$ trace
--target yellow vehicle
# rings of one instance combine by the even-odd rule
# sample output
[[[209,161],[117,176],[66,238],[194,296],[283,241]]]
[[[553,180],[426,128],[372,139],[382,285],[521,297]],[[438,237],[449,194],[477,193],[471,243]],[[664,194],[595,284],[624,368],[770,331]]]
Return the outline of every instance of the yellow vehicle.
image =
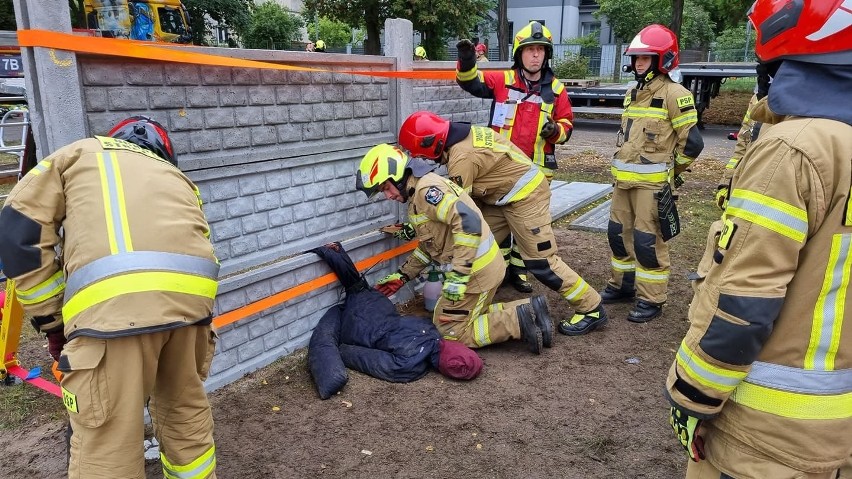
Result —
[[[190,43],[191,39],[188,13],[180,0],[84,0],[85,17],[87,29],[101,36],[106,37],[177,43]]]

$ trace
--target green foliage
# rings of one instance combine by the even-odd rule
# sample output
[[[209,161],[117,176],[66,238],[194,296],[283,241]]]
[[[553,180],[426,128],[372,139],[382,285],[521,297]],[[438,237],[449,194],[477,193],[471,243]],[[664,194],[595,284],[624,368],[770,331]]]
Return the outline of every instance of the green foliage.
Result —
[[[616,36],[628,44],[640,30],[648,25],[656,23],[668,26],[672,17],[671,4],[670,0],[599,0],[600,10],[594,14],[597,18],[606,17]],[[713,31],[714,25],[708,13],[697,0],[686,0],[684,5],[683,22],[679,43],[680,49],[696,48],[708,44],[713,37]]]
[[[380,35],[386,18],[390,18],[390,6],[391,0],[305,0],[303,14],[308,18],[313,18],[314,14],[342,22],[352,27],[363,27],[366,33],[364,44],[366,54],[380,55]]]
[[[726,29],[717,36],[713,46],[713,52],[716,54],[715,61],[744,61],[746,54],[746,26],[744,24]],[[754,61],[754,51],[756,36],[754,31],[751,31],[747,50],[748,60]]]
[[[12,0],[0,0],[0,30],[8,30],[13,31],[17,29],[14,9]]]
[[[182,0],[185,7],[190,17],[190,26],[192,30],[192,43],[198,45],[205,45],[208,32],[212,25],[209,20],[217,22],[219,26],[225,27],[243,38],[249,26],[254,3],[250,0]]]
[[[352,38],[351,32],[352,28],[346,23],[330,19],[326,17],[319,17],[319,35],[317,38],[317,23],[313,22],[309,22],[306,26],[310,40],[315,42],[318,39],[322,39],[326,44],[327,48],[335,48],[342,47],[351,42]]]
[[[249,27],[243,36],[244,45],[248,48],[275,48],[275,46],[288,45],[299,40],[301,36],[300,28],[304,26],[303,19],[287,11],[277,3],[271,1],[267,1],[256,8],[251,17]]]
[[[556,77],[562,79],[582,79],[588,77],[589,67],[589,58],[583,55],[576,53],[570,52],[559,58],[554,58],[552,62],[552,68]]]
[[[748,10],[753,3],[753,0],[703,0],[702,5],[709,14],[711,19],[716,25],[716,32],[720,33],[731,28],[744,24],[747,19],[746,15]]]
[[[600,46],[599,39],[599,32],[592,32],[584,36],[574,38],[564,39],[562,43],[572,45],[579,45],[583,48],[596,48]]]

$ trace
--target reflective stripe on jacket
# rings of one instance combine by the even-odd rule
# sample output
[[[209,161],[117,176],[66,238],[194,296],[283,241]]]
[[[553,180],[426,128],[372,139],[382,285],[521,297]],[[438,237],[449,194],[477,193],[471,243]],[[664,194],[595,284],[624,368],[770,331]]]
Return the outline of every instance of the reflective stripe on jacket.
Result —
[[[34,316],[61,316],[68,339],[78,336],[113,337],[169,329],[209,319],[217,289],[218,264],[209,239],[209,228],[203,213],[198,189],[179,169],[150,152],[128,142],[102,137],[76,141],[50,155],[24,177],[10,194],[0,220],[0,255],[18,258],[13,273],[27,311]],[[52,329],[55,324],[43,324],[42,330]],[[58,258],[55,247],[60,247],[62,254]]]
[[[690,329],[681,345],[667,381],[668,398],[695,416],[711,419],[716,429],[797,470],[818,472],[836,469],[852,455],[852,308],[852,215],[852,126],[834,120],[788,117],[778,120],[748,151],[734,173],[729,204],[723,217],[725,227],[716,246],[715,260],[689,308]],[[765,102],[760,102],[752,114],[756,121],[769,120]]]

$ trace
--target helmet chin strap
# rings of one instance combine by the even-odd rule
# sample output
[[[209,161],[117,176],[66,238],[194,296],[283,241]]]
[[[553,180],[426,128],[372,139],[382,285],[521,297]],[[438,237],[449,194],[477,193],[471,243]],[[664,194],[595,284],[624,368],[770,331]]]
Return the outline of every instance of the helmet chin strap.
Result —
[[[408,190],[407,185],[408,181],[412,174],[412,169],[406,169],[402,177],[398,182],[394,181],[394,185],[397,189],[402,197],[404,202],[407,202],[414,191],[414,188],[411,188],[411,191]]]

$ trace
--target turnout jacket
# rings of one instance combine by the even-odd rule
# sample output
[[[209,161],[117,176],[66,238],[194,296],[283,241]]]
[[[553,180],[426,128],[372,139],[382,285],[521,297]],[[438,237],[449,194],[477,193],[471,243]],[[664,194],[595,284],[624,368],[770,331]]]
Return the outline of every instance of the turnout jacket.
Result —
[[[421,273],[425,267],[434,262],[441,264],[451,264],[454,271],[471,276],[467,293],[479,293],[497,287],[502,280],[505,265],[494,238],[480,211],[471,198],[456,184],[434,173],[428,173],[420,178],[411,177],[406,188],[413,186],[414,192],[410,195],[408,211],[409,222],[415,227],[419,244],[399,270],[411,279]]]
[[[536,164],[545,169],[550,177],[557,166],[554,152],[556,144],[562,144],[568,140],[573,130],[573,114],[570,101],[564,85],[556,77],[550,68],[543,69],[541,80],[531,89],[522,76],[520,69],[501,71],[479,71],[475,63],[470,70],[460,71],[461,66],[457,66],[456,78],[459,85],[466,91],[477,97],[493,99],[488,126],[503,134]],[[549,117],[556,123],[557,133],[550,138],[542,138],[539,133]]]
[[[218,264],[209,239],[209,228],[203,213],[198,189],[178,168],[147,150],[125,141],[106,137],[96,137],[77,141],[60,149],[40,162],[12,190],[0,215],[0,252],[7,276],[15,280],[17,296],[27,312],[37,318],[36,325],[42,332],[56,330],[64,324],[64,333],[69,339],[79,335],[105,338],[165,330],[203,321],[209,322],[217,287]]]
[[[613,157],[611,171],[617,187],[657,189],[686,169],[698,156],[703,148],[703,140],[696,126],[698,117],[691,92],[665,75],[660,75],[639,87],[638,85],[627,92],[624,101],[624,108],[618,142],[619,149]]]
[[[734,173],[728,205],[723,216],[724,228],[715,247],[714,261],[689,310],[690,328],[681,344],[665,384],[669,401],[696,417],[712,420],[714,428],[797,470],[816,472],[836,470],[852,453],[852,292],[849,285],[852,266],[852,126],[835,120],[772,115],[763,99],[753,111],[754,120],[774,123],[749,150]]]
[[[470,196],[485,204],[501,206],[521,201],[529,197],[539,189],[546,189],[549,193],[549,186],[542,171],[535,165],[512,143],[504,137],[485,127],[472,126],[469,135],[461,141],[446,148],[442,161],[447,164],[449,178],[457,184],[461,185]]]

